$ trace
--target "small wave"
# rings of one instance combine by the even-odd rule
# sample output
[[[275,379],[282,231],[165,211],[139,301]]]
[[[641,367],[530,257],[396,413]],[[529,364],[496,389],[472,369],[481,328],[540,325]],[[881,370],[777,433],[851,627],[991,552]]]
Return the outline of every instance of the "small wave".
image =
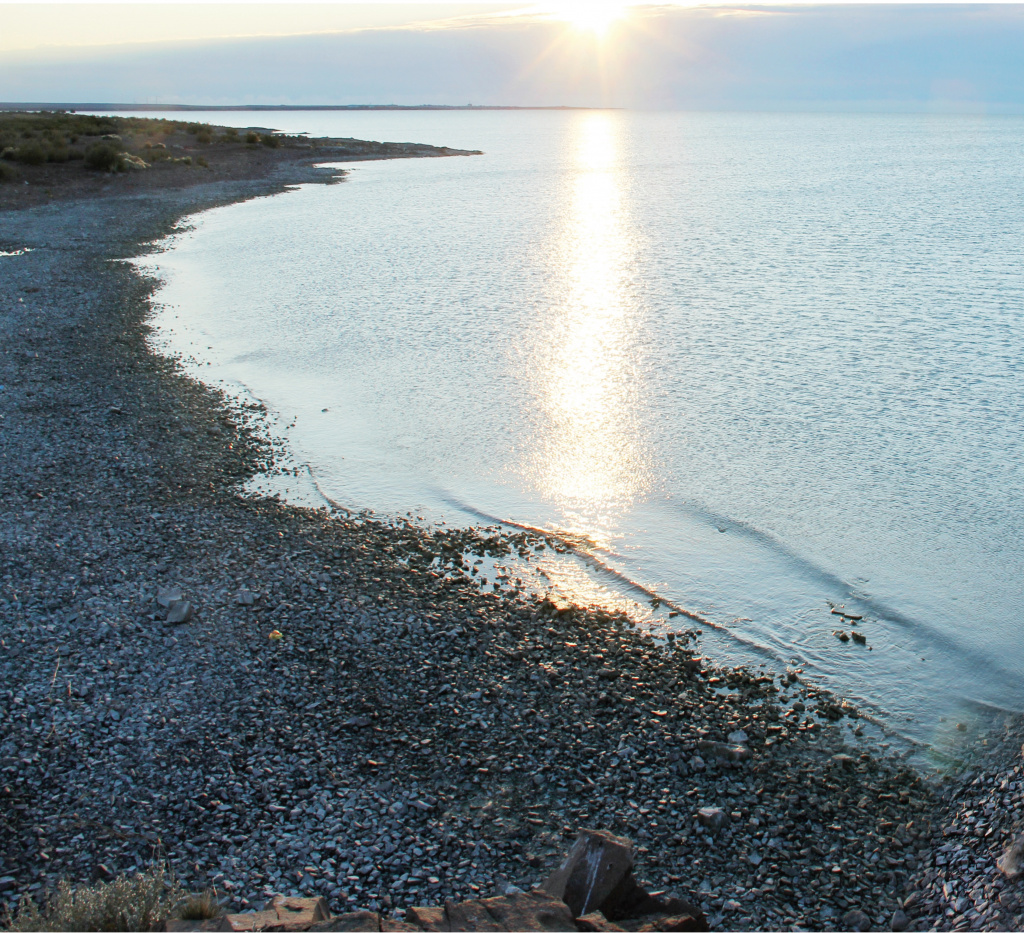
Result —
[[[1011,682],[1014,675],[990,658],[977,651],[950,632],[946,632],[922,619],[899,610],[882,600],[859,593],[853,585],[798,552],[771,534],[741,521],[732,519],[696,505],[672,503],[675,508],[703,524],[735,533],[781,558],[792,567],[796,575],[832,593],[835,599],[848,607],[851,603],[860,610],[860,614],[901,627],[947,655],[956,655],[979,670],[988,671]]]

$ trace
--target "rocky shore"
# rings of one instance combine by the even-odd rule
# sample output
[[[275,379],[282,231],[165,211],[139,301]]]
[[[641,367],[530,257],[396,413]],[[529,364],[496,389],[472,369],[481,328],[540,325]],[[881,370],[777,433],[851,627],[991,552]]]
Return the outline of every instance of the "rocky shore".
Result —
[[[635,840],[645,885],[689,898],[717,929],[1008,928],[1021,926],[1020,883],[999,874],[994,862],[1019,826],[1022,785],[1019,723],[994,721],[988,735],[995,758],[968,783],[929,784],[899,760],[850,745],[838,723],[857,712],[793,678],[717,668],[683,638],[657,643],[625,616],[479,588],[468,571],[476,557],[552,546],[536,535],[421,528],[401,520],[344,516],[241,495],[241,483],[274,461],[259,407],[238,408],[147,349],[150,283],[120,259],[141,253],[186,214],[325,176],[309,165],[285,161],[261,167],[259,178],[120,192],[0,212],[0,899],[11,905],[64,877],[83,883],[165,859],[185,885],[218,887],[230,910],[258,909],[275,895],[323,896],[334,913],[365,909],[396,919],[407,906],[504,894],[510,882],[527,890],[553,870],[580,828],[599,827]]]

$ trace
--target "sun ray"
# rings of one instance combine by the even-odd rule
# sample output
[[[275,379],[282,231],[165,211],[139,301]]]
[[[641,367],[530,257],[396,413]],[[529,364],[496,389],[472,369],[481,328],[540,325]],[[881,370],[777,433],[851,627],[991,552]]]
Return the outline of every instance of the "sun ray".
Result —
[[[566,21],[579,31],[592,33],[598,37],[604,37],[611,25],[625,16],[627,11],[627,4],[616,0],[561,0],[551,6],[552,13],[556,18]]]

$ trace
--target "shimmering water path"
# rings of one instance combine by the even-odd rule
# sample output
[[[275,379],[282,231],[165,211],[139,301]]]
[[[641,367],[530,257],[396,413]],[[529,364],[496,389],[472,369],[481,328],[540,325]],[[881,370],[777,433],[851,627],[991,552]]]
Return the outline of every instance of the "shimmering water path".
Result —
[[[207,212],[160,257],[163,340],[202,361],[202,377],[241,385],[279,414],[293,449],[328,495],[348,506],[463,521],[487,516],[567,531],[586,538],[595,557],[625,577],[709,618],[705,650],[740,661],[797,666],[841,693],[882,711],[901,730],[924,741],[985,706],[1020,709],[1024,692],[1024,277],[1024,119],[960,116],[523,113],[274,114],[284,130],[484,149],[484,157],[360,163],[340,186],[314,187]],[[832,604],[858,615],[868,645],[838,641]],[[613,600],[622,587],[598,576],[564,585]]]

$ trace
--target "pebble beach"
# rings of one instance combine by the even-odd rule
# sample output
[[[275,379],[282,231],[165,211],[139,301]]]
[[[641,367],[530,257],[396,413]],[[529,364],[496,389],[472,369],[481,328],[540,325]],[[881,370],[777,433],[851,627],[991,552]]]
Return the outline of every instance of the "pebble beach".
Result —
[[[193,380],[149,345],[152,282],[125,260],[149,253],[185,217],[217,204],[284,192],[289,184],[336,181],[338,173],[284,156],[254,176],[155,189],[106,189],[0,211],[0,885],[0,901],[11,907],[64,878],[83,884],[165,861],[189,888],[215,887],[232,910],[257,908],[276,894],[323,895],[336,913],[364,908],[399,917],[405,907],[528,889],[552,871],[582,828],[604,829],[635,840],[646,885],[694,900],[716,929],[1020,929],[1024,924],[1024,891],[995,865],[1020,828],[1024,781],[1019,720],[993,716],[965,766],[942,779],[916,772],[905,759],[854,741],[844,727],[858,711],[798,678],[727,668],[700,654],[699,637],[657,640],[626,615],[517,592],[485,592],[470,572],[476,558],[525,554],[559,544],[539,534],[497,529],[434,529],[402,519],[300,507],[243,493],[245,481],[273,468],[279,453],[259,404],[241,404]]]

